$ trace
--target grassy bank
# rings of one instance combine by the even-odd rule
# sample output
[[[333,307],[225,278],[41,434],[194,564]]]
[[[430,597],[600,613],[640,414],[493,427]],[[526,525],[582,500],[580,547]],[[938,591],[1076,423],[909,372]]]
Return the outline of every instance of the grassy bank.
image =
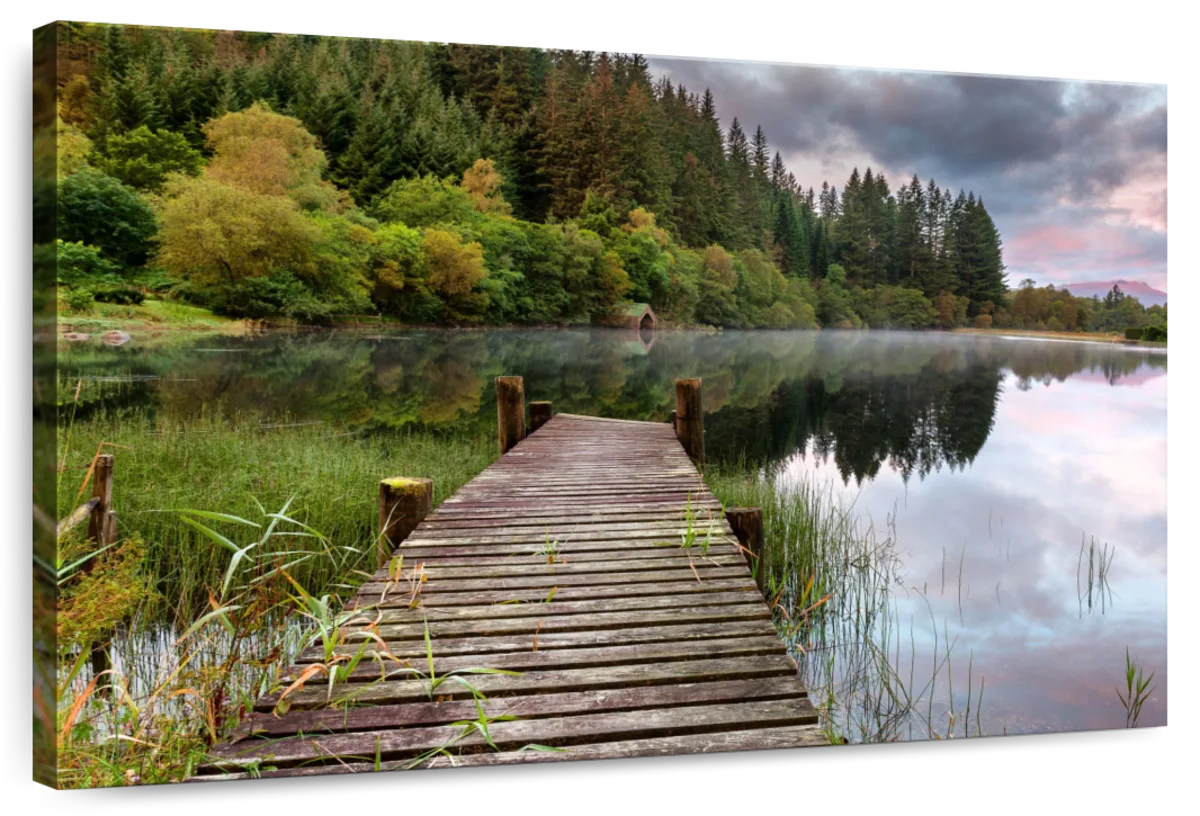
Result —
[[[400,475],[426,477],[434,480],[434,499],[437,504],[490,463],[496,454],[492,438],[415,432],[399,436],[360,437],[323,424],[296,423],[285,417],[270,419],[257,416],[202,416],[182,422],[138,412],[119,416],[102,413],[90,420],[67,426],[60,435],[58,500],[64,514],[91,493],[80,490],[93,456],[101,449],[116,456],[113,501],[122,535],[138,535],[145,543],[145,568],[172,610],[185,618],[205,603],[208,588],[221,579],[230,555],[168,510],[185,509],[222,512],[250,520],[290,502],[289,516],[321,532],[334,546],[365,551],[346,565],[352,570],[371,557],[367,551],[375,533],[379,479]],[[307,587],[320,588],[347,577],[328,573],[333,565],[322,561],[297,571]]]
[[[97,333],[112,330],[122,330],[127,332],[176,330],[205,331],[236,334],[244,333],[250,325],[245,321],[219,316],[206,309],[177,302],[146,299],[141,305],[94,302],[86,313],[71,312],[60,302],[58,326],[61,332]]]

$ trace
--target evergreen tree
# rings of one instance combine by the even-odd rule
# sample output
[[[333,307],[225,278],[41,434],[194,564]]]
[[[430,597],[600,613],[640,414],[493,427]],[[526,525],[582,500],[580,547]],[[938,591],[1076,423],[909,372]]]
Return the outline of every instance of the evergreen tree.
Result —
[[[770,183],[773,189],[778,192],[788,187],[788,172],[778,151],[776,151],[772,162],[770,174]]]
[[[766,137],[761,126],[757,125],[753,140],[751,158],[755,179],[762,184],[766,184],[768,180],[770,153]]]
[[[809,244],[805,228],[796,211],[793,200],[793,194],[786,190],[778,193],[774,229],[775,241],[778,247],[782,269],[787,276],[798,278],[807,278],[810,273]]]

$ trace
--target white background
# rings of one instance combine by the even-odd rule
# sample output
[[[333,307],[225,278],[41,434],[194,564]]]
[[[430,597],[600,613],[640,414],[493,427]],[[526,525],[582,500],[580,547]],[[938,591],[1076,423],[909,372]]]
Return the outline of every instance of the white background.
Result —
[[[931,71],[966,71],[974,73],[1015,73],[1016,64],[985,64],[979,61],[968,64],[933,64],[919,65],[876,62],[868,56],[771,56],[767,58],[738,58],[737,48],[641,48],[646,52],[712,57],[719,54],[720,59],[775,59],[838,65],[874,65],[891,67],[920,68]],[[1021,71],[1028,76],[1072,76],[1084,79],[1119,79],[1125,82],[1150,82],[1152,71],[1082,71],[1046,73]],[[432,42],[456,42],[455,31],[359,31],[363,35],[418,38]],[[526,40],[519,43],[553,48],[600,49],[600,40]],[[260,29],[272,31],[291,31],[304,35],[305,24],[272,24],[268,25],[204,25],[196,28]],[[118,20],[123,23],[140,23],[152,25],[175,25],[175,17],[73,17],[67,19],[95,19]],[[42,18],[34,17],[34,25]],[[341,31],[340,36],[350,36]]]

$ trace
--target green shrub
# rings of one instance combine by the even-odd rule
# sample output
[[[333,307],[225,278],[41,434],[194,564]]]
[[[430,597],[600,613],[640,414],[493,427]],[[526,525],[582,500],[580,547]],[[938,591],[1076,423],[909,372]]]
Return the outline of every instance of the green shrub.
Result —
[[[993,319],[991,315],[985,314],[981,314],[976,316],[974,323],[975,323],[975,328],[982,329],[990,329],[993,323]]]
[[[145,299],[145,294],[139,289],[129,286],[110,286],[96,289],[94,299],[99,302],[110,303],[122,305],[141,305]]]
[[[1141,339],[1152,342],[1166,342],[1168,336],[1167,325],[1161,326],[1149,326],[1143,331]]]
[[[221,300],[213,305],[213,311],[227,316],[257,319],[286,317],[305,322],[324,323],[330,320],[334,311],[329,304],[318,298],[303,282],[290,272],[282,271],[268,277],[251,277],[243,280],[220,296]]]
[[[1139,328],[1130,327],[1125,330],[1125,338],[1131,340],[1140,340],[1143,336],[1143,330]]]
[[[63,296],[64,300],[71,312],[76,313],[86,313],[91,311],[94,303],[94,293],[90,288],[84,287],[76,287],[67,290]]]
[[[96,248],[79,242],[69,242],[58,240],[55,246],[55,257],[58,283],[71,286],[85,279],[90,282],[105,280],[115,281],[119,280],[120,266],[105,259]]]

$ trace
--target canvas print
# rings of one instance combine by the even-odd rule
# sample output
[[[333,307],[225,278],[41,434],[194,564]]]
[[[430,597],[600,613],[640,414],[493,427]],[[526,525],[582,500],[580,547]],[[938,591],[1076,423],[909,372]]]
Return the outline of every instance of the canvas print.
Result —
[[[826,745],[996,737],[1166,725],[1167,92],[1164,86],[857,69],[599,52],[60,22],[34,32],[34,750],[36,779],[66,789],[789,748],[796,764]]]

